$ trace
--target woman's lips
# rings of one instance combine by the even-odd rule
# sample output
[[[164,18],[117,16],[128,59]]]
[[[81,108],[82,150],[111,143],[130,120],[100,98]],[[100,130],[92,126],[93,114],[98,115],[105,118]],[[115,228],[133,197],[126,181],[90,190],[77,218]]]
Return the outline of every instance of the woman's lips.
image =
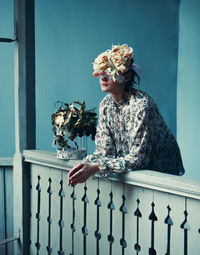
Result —
[[[106,87],[108,85],[105,83],[101,83],[101,84],[102,87]]]

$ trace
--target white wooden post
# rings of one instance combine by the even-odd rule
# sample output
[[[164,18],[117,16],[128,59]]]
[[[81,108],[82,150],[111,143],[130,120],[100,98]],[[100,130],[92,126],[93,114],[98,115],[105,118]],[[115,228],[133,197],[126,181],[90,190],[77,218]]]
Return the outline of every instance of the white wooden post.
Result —
[[[15,150],[13,175],[14,185],[14,234],[16,235],[20,232],[20,240],[14,244],[14,254],[28,254],[30,235],[29,227],[30,211],[30,191],[28,170],[23,160],[23,155],[22,153],[24,149],[35,149],[35,93],[35,42],[34,9],[34,0],[14,0],[14,13],[15,31],[17,38],[15,45],[15,140]]]

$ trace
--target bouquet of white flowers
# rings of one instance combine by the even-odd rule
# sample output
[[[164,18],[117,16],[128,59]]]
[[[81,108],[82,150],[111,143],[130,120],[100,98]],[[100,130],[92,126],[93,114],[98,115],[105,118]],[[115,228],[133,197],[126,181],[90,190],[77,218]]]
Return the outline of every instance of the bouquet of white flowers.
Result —
[[[58,102],[62,104],[56,112],[52,114],[52,119],[53,131],[55,136],[53,144],[57,149],[64,151],[75,150],[79,150],[78,144],[75,139],[77,137],[81,137],[85,136],[87,137],[91,136],[93,141],[96,133],[97,118],[94,109],[86,110],[86,102],[82,102],[76,101],[70,104]],[[74,143],[75,149],[70,146],[70,140]]]

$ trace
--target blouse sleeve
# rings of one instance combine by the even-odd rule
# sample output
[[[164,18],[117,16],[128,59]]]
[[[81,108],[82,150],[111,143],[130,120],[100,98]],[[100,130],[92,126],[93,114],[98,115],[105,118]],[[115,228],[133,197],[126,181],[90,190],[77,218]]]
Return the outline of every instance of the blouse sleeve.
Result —
[[[105,106],[101,104],[100,103],[99,110],[99,120],[97,128],[97,130],[95,138],[95,142],[96,148],[93,154],[87,156],[84,160],[85,161],[98,163],[100,170],[104,171],[103,169],[104,167],[105,169],[107,160],[110,160],[116,157],[116,150],[114,142],[109,128],[106,124],[106,115],[104,114]],[[102,170],[101,168],[102,165]]]
[[[140,169],[144,169],[148,163],[150,159],[151,145],[152,147],[151,136],[152,127],[151,124],[150,111],[150,107],[146,105],[142,109],[138,109],[135,115],[132,119],[131,127],[128,132],[130,132],[129,137],[131,141],[131,147],[128,154],[122,157],[117,156],[116,149],[112,138],[110,134],[109,129],[106,125],[103,114],[102,113],[102,109],[100,109],[99,122],[97,130],[96,139],[95,137],[96,148],[95,152],[91,155],[87,156],[86,161],[98,163],[100,170],[100,175],[106,176],[113,172],[121,173],[126,171],[130,169],[133,170]]]

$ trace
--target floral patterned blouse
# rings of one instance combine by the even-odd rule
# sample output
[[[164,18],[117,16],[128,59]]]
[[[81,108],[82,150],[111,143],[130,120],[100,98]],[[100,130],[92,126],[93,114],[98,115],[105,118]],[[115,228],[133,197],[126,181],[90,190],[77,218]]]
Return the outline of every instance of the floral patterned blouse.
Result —
[[[113,172],[121,173],[122,172],[139,169],[153,170],[178,175],[182,175],[184,172],[182,161],[179,148],[175,139],[168,128],[155,103],[150,96],[139,90],[134,89],[129,93],[124,93],[123,99],[117,104],[109,93],[100,103],[99,112],[99,122],[95,139],[96,149],[92,155],[88,155],[84,160],[88,162],[98,163],[100,170],[100,172],[104,177]]]

